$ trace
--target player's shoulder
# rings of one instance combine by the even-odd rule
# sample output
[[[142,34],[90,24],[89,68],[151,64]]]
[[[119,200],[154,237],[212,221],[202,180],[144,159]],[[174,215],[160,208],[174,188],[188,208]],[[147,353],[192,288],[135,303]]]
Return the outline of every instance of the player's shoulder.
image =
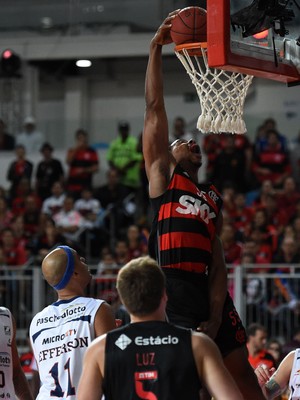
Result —
[[[204,333],[192,331],[192,345],[194,350],[201,352],[204,354],[209,352],[217,347],[213,340],[206,334]]]
[[[100,352],[105,351],[107,337],[108,333],[106,333],[99,336],[92,340],[88,347],[89,348],[89,352],[96,352],[94,351]]]
[[[5,317],[7,320],[7,318],[12,319],[12,317],[11,313],[9,309],[3,306],[1,306],[0,309],[0,317]]]
[[[3,306],[0,306],[0,315],[5,315],[10,314],[10,310],[7,308]]]

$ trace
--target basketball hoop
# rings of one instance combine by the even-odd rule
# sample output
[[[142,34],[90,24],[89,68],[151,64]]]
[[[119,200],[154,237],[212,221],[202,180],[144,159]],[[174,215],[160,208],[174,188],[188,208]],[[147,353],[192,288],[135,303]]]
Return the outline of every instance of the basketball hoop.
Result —
[[[201,110],[201,114],[198,119],[197,125],[197,129],[204,133],[218,133],[227,132],[241,134],[247,132],[243,116],[245,98],[249,87],[252,82],[253,76],[236,72],[232,72],[209,67],[207,57],[207,43],[188,43],[175,46],[175,53],[183,65],[197,91],[200,102]]]

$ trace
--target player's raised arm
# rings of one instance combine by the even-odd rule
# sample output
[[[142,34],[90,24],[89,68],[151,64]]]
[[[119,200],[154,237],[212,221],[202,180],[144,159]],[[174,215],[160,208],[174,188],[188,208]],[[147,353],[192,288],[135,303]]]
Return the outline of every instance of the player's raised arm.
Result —
[[[164,180],[168,181],[170,171],[169,169],[171,157],[169,151],[168,122],[164,103],[163,90],[162,55],[162,46],[172,42],[170,34],[171,23],[178,11],[175,11],[166,18],[156,33],[151,42],[148,64],[146,73],[145,90],[145,97],[146,105],[143,136],[143,150],[145,161],[147,175],[150,182],[150,196],[155,197],[165,190]]]

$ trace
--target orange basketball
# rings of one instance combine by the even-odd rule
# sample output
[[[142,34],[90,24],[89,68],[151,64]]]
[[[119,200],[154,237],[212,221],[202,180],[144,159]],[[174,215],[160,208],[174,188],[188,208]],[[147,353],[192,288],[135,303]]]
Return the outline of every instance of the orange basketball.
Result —
[[[207,14],[206,10],[200,7],[194,6],[190,6],[192,7],[187,7],[181,10],[173,20],[172,25],[170,32],[173,42],[178,45],[185,43],[203,42],[207,41]]]

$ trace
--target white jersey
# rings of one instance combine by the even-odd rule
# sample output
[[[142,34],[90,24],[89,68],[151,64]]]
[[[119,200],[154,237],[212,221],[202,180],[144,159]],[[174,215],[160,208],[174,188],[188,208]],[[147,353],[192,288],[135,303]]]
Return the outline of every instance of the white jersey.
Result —
[[[76,297],[70,300],[60,300],[47,307],[36,315],[33,319],[30,325],[30,338],[37,363],[41,381],[41,385],[37,400],[48,400],[56,397],[60,400],[66,399],[71,400],[76,399],[76,392],[82,369],[82,365],[83,357],[88,346],[95,337],[94,330],[94,321],[96,313],[103,301],[101,300],[83,297]]]
[[[292,370],[290,376],[289,384],[290,392],[289,400],[300,400],[300,349],[296,349],[294,354],[294,358]]]
[[[11,314],[9,310],[4,307],[0,307],[0,368],[0,399],[8,399],[12,400],[16,398],[13,381],[13,363],[11,346],[13,337],[13,327]]]

